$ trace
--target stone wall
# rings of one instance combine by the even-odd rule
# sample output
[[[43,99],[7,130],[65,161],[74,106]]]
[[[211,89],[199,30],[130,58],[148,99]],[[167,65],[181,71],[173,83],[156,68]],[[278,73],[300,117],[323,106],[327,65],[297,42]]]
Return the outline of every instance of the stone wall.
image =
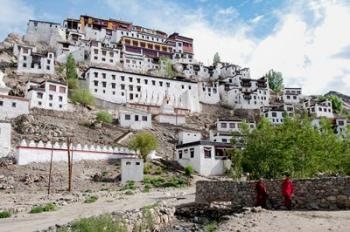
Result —
[[[331,177],[329,178],[313,179],[293,180],[294,188],[294,194],[293,201],[295,209],[327,209],[331,210],[340,209],[350,209],[350,177]],[[196,184],[196,203],[209,203],[217,201],[231,201],[233,207],[251,207],[255,205],[256,198],[255,187],[256,182],[254,181],[243,182],[227,181],[198,181]],[[283,200],[281,193],[281,188],[283,180],[267,180],[266,183],[267,190],[269,197],[267,202],[269,207],[274,208],[281,208]]]

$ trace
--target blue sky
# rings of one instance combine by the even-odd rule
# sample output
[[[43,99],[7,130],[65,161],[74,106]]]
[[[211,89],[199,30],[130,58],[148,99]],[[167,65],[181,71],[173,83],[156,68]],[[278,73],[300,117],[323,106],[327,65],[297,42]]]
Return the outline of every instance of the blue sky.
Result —
[[[303,87],[305,93],[312,94],[323,93],[331,89],[350,94],[350,28],[345,26],[345,22],[350,22],[350,0],[196,0],[96,0],[92,1],[88,0],[0,0],[0,41],[10,32],[25,33],[27,19],[34,19],[61,22],[68,17],[78,18],[80,14],[86,14],[98,17],[123,19],[137,24],[171,33],[175,31],[194,38],[194,46],[196,58],[206,64],[210,63],[215,52],[219,52],[223,61],[231,62],[251,69],[252,78],[258,78],[272,68],[282,72],[287,86],[294,86]]]

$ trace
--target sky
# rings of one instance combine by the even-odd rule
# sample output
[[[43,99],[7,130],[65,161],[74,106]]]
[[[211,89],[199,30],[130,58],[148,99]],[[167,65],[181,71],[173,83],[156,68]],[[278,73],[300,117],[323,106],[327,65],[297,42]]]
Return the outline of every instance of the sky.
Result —
[[[78,18],[81,13],[97,17],[120,19],[150,28],[163,30],[168,33],[177,32],[194,39],[194,46],[195,58],[205,64],[211,64],[215,52],[219,53],[221,60],[250,68],[252,78],[259,78],[271,69],[282,72],[286,87],[302,87],[305,94],[323,94],[332,89],[350,95],[350,0],[201,0],[62,0],[58,1],[48,0],[0,0],[0,40],[4,39],[9,32],[25,33],[27,21],[33,19],[57,22],[62,23],[65,18]]]

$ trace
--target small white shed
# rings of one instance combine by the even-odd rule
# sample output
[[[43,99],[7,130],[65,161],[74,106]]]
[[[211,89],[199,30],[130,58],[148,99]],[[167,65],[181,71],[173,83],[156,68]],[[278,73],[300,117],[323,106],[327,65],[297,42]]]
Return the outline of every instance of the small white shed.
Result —
[[[121,160],[121,181],[122,183],[126,183],[128,181],[132,181],[139,182],[143,180],[144,174],[144,163],[142,159],[134,158],[124,158],[122,159]]]

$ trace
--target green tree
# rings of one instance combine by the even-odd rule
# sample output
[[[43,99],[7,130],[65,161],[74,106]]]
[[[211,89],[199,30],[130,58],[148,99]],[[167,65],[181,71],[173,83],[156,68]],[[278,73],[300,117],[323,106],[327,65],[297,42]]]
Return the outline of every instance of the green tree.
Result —
[[[332,108],[334,112],[338,113],[342,112],[343,107],[343,103],[341,99],[337,96],[335,95],[331,95],[326,98],[330,100],[332,104]]]
[[[76,69],[76,63],[74,58],[72,54],[70,53],[67,58],[66,67],[66,77],[68,84],[69,88],[72,89],[76,89],[79,87],[78,82],[78,77]]]
[[[173,68],[172,60],[167,57],[162,56],[160,59],[161,59],[161,62],[163,62],[165,73],[166,77],[171,78],[171,79],[175,77],[175,72]]]
[[[156,138],[152,133],[144,131],[141,131],[136,134],[129,143],[129,148],[133,150],[138,151],[140,152],[140,156],[145,160],[146,160],[147,155],[153,150],[157,148],[158,144],[158,142]]]
[[[90,92],[88,89],[77,89],[73,90],[70,97],[73,102],[75,103],[79,103],[84,106],[86,107],[89,106],[93,106],[95,103],[95,98]]]
[[[221,60],[218,52],[217,51],[214,55],[213,60],[213,66],[216,66]]]
[[[110,124],[113,122],[113,116],[109,113],[105,111],[101,111],[97,113],[96,116],[96,120],[100,122],[104,122]]]
[[[267,78],[269,85],[270,89],[274,91],[275,92],[280,92],[283,88],[283,79],[282,74],[281,72],[277,72],[272,69],[264,76]]]

